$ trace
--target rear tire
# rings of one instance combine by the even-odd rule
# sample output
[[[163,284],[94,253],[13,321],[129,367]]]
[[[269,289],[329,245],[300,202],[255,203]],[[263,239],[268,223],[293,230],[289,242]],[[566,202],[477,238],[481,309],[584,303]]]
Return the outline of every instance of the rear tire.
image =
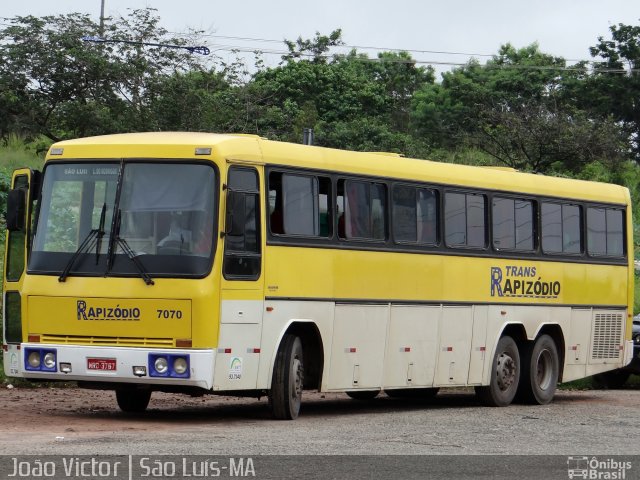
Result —
[[[535,342],[532,348],[522,351],[522,365],[521,376],[517,393],[518,399],[526,403],[543,405],[551,402],[555,393],[559,376],[559,356],[554,340],[548,335],[542,335]]]
[[[350,398],[361,401],[366,401],[371,400],[375,398],[379,395],[380,391],[378,390],[367,390],[365,391],[350,391],[346,393]]]
[[[489,386],[475,387],[476,394],[480,401],[485,405],[495,407],[501,407],[508,406],[513,400],[517,391],[520,378],[520,358],[518,348],[514,340],[509,336],[502,336],[498,342],[491,366],[491,374]]]
[[[293,420],[297,418],[300,410],[304,378],[303,354],[302,343],[299,337],[288,333],[283,338],[276,357],[273,374],[272,385],[269,394],[269,402],[273,416],[277,419]]]
[[[151,395],[151,390],[119,389],[121,390],[116,390],[116,398],[118,406],[123,412],[130,413],[142,413],[147,409]]]
[[[593,375],[593,383],[595,388],[602,389],[614,389],[621,388],[626,382],[631,374],[631,373],[626,371],[620,370],[615,370],[607,372],[599,374]]]

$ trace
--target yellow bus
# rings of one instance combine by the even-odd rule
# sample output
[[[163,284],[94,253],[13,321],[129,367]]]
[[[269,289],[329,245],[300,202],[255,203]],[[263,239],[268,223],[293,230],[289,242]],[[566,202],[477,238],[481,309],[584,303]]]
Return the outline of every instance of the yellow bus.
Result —
[[[442,387],[473,386],[484,405],[505,406],[516,400],[546,405],[553,398],[557,384],[626,366],[632,359],[633,249],[630,191],[619,186],[521,173],[513,170],[444,164],[383,153],[360,153],[270,141],[257,136],[198,133],[138,133],[63,141],[50,147],[42,174],[21,168],[14,173],[8,201],[3,303],[3,356],[6,375],[37,381],[76,381],[80,387],[115,390],[119,407],[125,411],[145,411],[153,391],[268,397],[273,416],[286,420],[298,417],[303,389],[346,393],[355,399],[371,399],[381,392],[397,397],[433,396]]]

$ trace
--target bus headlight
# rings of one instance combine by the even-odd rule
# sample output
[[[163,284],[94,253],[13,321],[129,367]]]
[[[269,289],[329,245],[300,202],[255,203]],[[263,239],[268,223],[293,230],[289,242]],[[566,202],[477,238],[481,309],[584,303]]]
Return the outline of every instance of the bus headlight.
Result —
[[[154,364],[154,368],[157,373],[161,375],[163,375],[167,373],[168,369],[168,363],[166,358],[164,357],[159,357],[155,360]]]
[[[56,362],[57,358],[56,349],[38,348],[31,348],[27,347],[25,350],[25,369],[29,371],[56,372],[57,368]]]
[[[188,364],[187,360],[183,357],[176,357],[174,360],[173,365],[173,369],[176,374],[180,375],[184,375],[185,373],[188,369]]]
[[[190,378],[190,356],[187,354],[167,354],[161,353],[157,354],[149,354],[148,360],[149,372],[149,377],[189,378]]]
[[[56,358],[54,353],[53,352],[49,352],[44,355],[43,363],[44,365],[47,369],[52,369],[55,367],[56,363]]]
[[[28,366],[32,368],[29,369],[37,370],[41,369],[40,368],[41,361],[40,352],[38,351],[31,351],[28,355],[27,360]]]

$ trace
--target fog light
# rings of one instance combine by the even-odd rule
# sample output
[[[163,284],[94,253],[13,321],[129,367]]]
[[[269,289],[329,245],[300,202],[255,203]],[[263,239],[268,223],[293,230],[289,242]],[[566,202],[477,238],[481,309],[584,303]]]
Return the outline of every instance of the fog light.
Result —
[[[72,368],[71,363],[62,363],[61,361],[60,366],[60,371],[63,373],[67,374],[72,372]]]
[[[56,363],[56,358],[54,353],[53,352],[49,352],[44,355],[43,362],[44,366],[48,369],[52,369],[55,367]]]
[[[28,356],[28,363],[31,368],[35,369],[39,369],[40,367],[41,362],[40,353],[39,351],[32,351]]]
[[[175,373],[179,375],[183,375],[187,370],[188,368],[188,364],[185,358],[181,357],[176,357],[173,364],[173,369]]]
[[[139,377],[146,376],[146,367],[144,366],[133,366],[133,375]]]
[[[168,363],[166,358],[164,357],[159,357],[155,360],[154,365],[154,367],[157,373],[162,374],[163,374],[167,373],[168,369]]]

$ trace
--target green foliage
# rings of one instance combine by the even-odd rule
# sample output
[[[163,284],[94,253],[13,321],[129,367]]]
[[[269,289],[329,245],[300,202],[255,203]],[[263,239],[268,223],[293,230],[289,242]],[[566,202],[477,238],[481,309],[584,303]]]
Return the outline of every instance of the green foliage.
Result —
[[[342,33],[341,29],[337,29],[327,36],[316,32],[314,39],[302,39],[300,36],[295,42],[286,40],[284,42],[290,52],[282,57],[283,60],[289,62],[302,57],[310,57],[313,63],[325,63],[330,47],[342,45],[344,44],[341,38]]]
[[[592,56],[602,58],[604,62],[594,64],[594,74],[582,86],[580,107],[601,118],[611,116],[622,124],[627,134],[636,159],[640,162],[640,143],[638,139],[640,132],[640,104],[637,100],[640,96],[640,26],[634,26],[619,24],[610,26],[611,39],[607,40],[603,37],[598,37],[598,44],[590,49]],[[611,74],[612,70],[617,70],[618,74]],[[627,72],[621,75],[621,71]]]
[[[626,136],[613,119],[605,118],[596,123],[584,112],[577,109],[566,92],[565,83],[573,85],[579,73],[564,71],[565,60],[540,52],[536,43],[519,50],[508,44],[501,47],[499,54],[482,67],[475,60],[465,66],[443,74],[442,84],[426,85],[415,95],[413,112],[416,128],[436,146],[451,149],[466,145],[482,150],[504,165],[527,171],[547,172],[554,166],[575,174],[587,163],[605,159],[615,167],[628,158],[628,145]]]
[[[114,132],[156,129],[155,117],[148,115],[147,108],[155,99],[155,90],[150,86],[158,83],[158,79],[177,72],[194,70],[198,67],[191,54],[184,50],[142,46],[125,42],[166,43],[176,45],[184,45],[186,40],[168,37],[153,9],[134,10],[125,18],[120,18],[106,24],[104,35],[110,42],[90,44],[82,41],[85,37],[98,35],[99,26],[86,15],[76,14],[40,17],[27,16],[8,19],[9,25],[0,30],[0,108],[5,114],[0,119],[0,138],[11,132],[18,132],[30,138],[44,135],[52,140]]]

